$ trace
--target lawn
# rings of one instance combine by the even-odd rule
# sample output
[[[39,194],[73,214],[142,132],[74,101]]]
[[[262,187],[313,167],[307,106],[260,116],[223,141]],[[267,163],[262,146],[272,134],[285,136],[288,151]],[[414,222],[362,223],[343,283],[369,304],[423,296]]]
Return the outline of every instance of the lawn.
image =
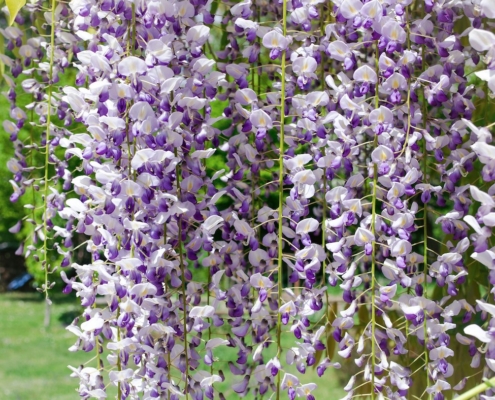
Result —
[[[75,336],[65,330],[64,322],[70,322],[72,315],[78,313],[80,309],[77,305],[76,300],[70,297],[58,297],[54,299],[51,323],[47,330],[43,326],[45,304],[38,293],[13,293],[0,295],[0,400],[65,400],[80,398],[75,390],[78,386],[78,380],[69,376],[71,372],[67,367],[68,365],[77,366],[93,357],[93,354],[85,354],[81,352],[72,353],[67,350],[75,341]]]
[[[75,341],[75,336],[65,330],[65,324],[69,323],[81,310],[74,297],[55,296],[52,311],[51,323],[48,329],[43,328],[45,305],[39,293],[11,293],[0,295],[0,400],[67,400],[80,398],[77,393],[78,380],[70,377],[68,365],[77,366],[91,359],[95,355],[80,352],[72,353],[67,350]],[[341,388],[341,382],[328,370],[324,377],[319,379],[312,367],[308,369],[304,382],[317,382],[319,387],[314,393],[316,399],[332,398],[337,399],[345,395]],[[231,385],[225,382],[217,388],[224,391],[228,400],[239,397],[227,388]],[[235,352],[227,351],[219,357],[235,360]],[[110,399],[115,397],[114,390],[108,394]],[[290,343],[290,338],[286,337],[284,342]],[[245,399],[252,399],[253,395],[248,395]]]

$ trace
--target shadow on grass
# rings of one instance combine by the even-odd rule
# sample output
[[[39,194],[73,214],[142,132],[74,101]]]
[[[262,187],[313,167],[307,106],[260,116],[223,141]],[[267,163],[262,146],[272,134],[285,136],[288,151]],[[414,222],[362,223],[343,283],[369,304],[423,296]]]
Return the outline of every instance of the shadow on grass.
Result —
[[[82,309],[80,310],[71,310],[63,313],[58,317],[58,321],[65,327],[71,324],[76,318],[80,317],[82,313]]]
[[[45,301],[45,296],[38,292],[7,292],[1,295],[8,299],[14,301],[35,302],[39,303]],[[78,300],[75,294],[70,294],[66,295],[62,293],[55,293],[54,291],[50,291],[50,298],[53,303],[62,304],[77,304]]]
[[[83,312],[83,308],[79,305],[79,301],[74,294],[65,295],[61,293],[51,293],[50,298],[54,305],[72,305],[74,306],[58,315],[53,315],[53,317],[57,317],[58,322],[65,327],[71,324],[75,318],[80,317]],[[43,294],[36,292],[10,292],[2,295],[3,298],[11,301],[42,304],[46,300]]]

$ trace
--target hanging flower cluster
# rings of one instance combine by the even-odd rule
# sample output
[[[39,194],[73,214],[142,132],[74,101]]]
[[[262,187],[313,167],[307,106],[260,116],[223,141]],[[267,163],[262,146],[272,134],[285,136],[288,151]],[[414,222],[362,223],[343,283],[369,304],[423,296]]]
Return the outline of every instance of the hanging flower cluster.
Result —
[[[16,25],[0,30],[7,43],[0,60],[6,67],[11,119],[2,123],[16,150],[10,162],[14,202],[27,193],[42,192],[40,203],[26,205],[33,212],[11,230],[18,233],[23,222],[35,227],[20,251],[40,261],[46,277],[41,289],[49,300],[50,275],[60,266],[66,294],[75,290],[85,312],[67,328],[77,338],[70,350],[96,353],[96,366],[71,367],[82,399],[107,398],[107,385],[117,386],[117,399],[219,399],[243,397],[250,391],[257,398],[315,399],[314,392],[337,367],[347,371],[346,399],[367,396],[372,399],[429,399],[442,400],[495,375],[495,308],[492,294],[495,283],[495,249],[491,234],[495,218],[495,153],[489,121],[495,88],[494,0],[477,2],[346,0],[211,1],[201,0],[72,0],[67,3],[52,0],[30,3],[31,22],[17,14]],[[471,374],[463,364],[459,383],[453,359],[465,347],[471,357]],[[72,260],[77,235],[92,260],[82,266]],[[487,390],[486,400],[495,393],[487,384],[474,394]],[[307,370],[315,369],[318,380],[308,378]],[[27,105],[16,100],[21,95],[30,99]],[[19,27],[33,25],[26,33]]]

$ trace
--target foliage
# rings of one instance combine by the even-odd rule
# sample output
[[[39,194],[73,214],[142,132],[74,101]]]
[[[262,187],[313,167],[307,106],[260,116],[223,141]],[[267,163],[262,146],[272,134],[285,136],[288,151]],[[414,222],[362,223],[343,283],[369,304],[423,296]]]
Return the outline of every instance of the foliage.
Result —
[[[9,15],[9,25],[12,25],[16,18],[19,12],[26,3],[26,0],[5,0],[6,5],[8,9]]]

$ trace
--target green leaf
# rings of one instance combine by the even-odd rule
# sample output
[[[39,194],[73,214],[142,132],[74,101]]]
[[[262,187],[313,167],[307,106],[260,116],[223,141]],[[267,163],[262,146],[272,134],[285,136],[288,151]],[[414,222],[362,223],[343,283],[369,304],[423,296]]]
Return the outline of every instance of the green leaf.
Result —
[[[9,25],[10,27],[13,23],[17,15],[22,8],[26,3],[26,0],[6,0],[6,4],[9,11],[9,16],[10,14],[9,21]]]
[[[40,35],[42,35],[46,34],[45,30],[43,27],[44,20],[44,16],[42,12],[40,11],[36,11],[34,15],[34,26],[36,27],[37,31]]]

